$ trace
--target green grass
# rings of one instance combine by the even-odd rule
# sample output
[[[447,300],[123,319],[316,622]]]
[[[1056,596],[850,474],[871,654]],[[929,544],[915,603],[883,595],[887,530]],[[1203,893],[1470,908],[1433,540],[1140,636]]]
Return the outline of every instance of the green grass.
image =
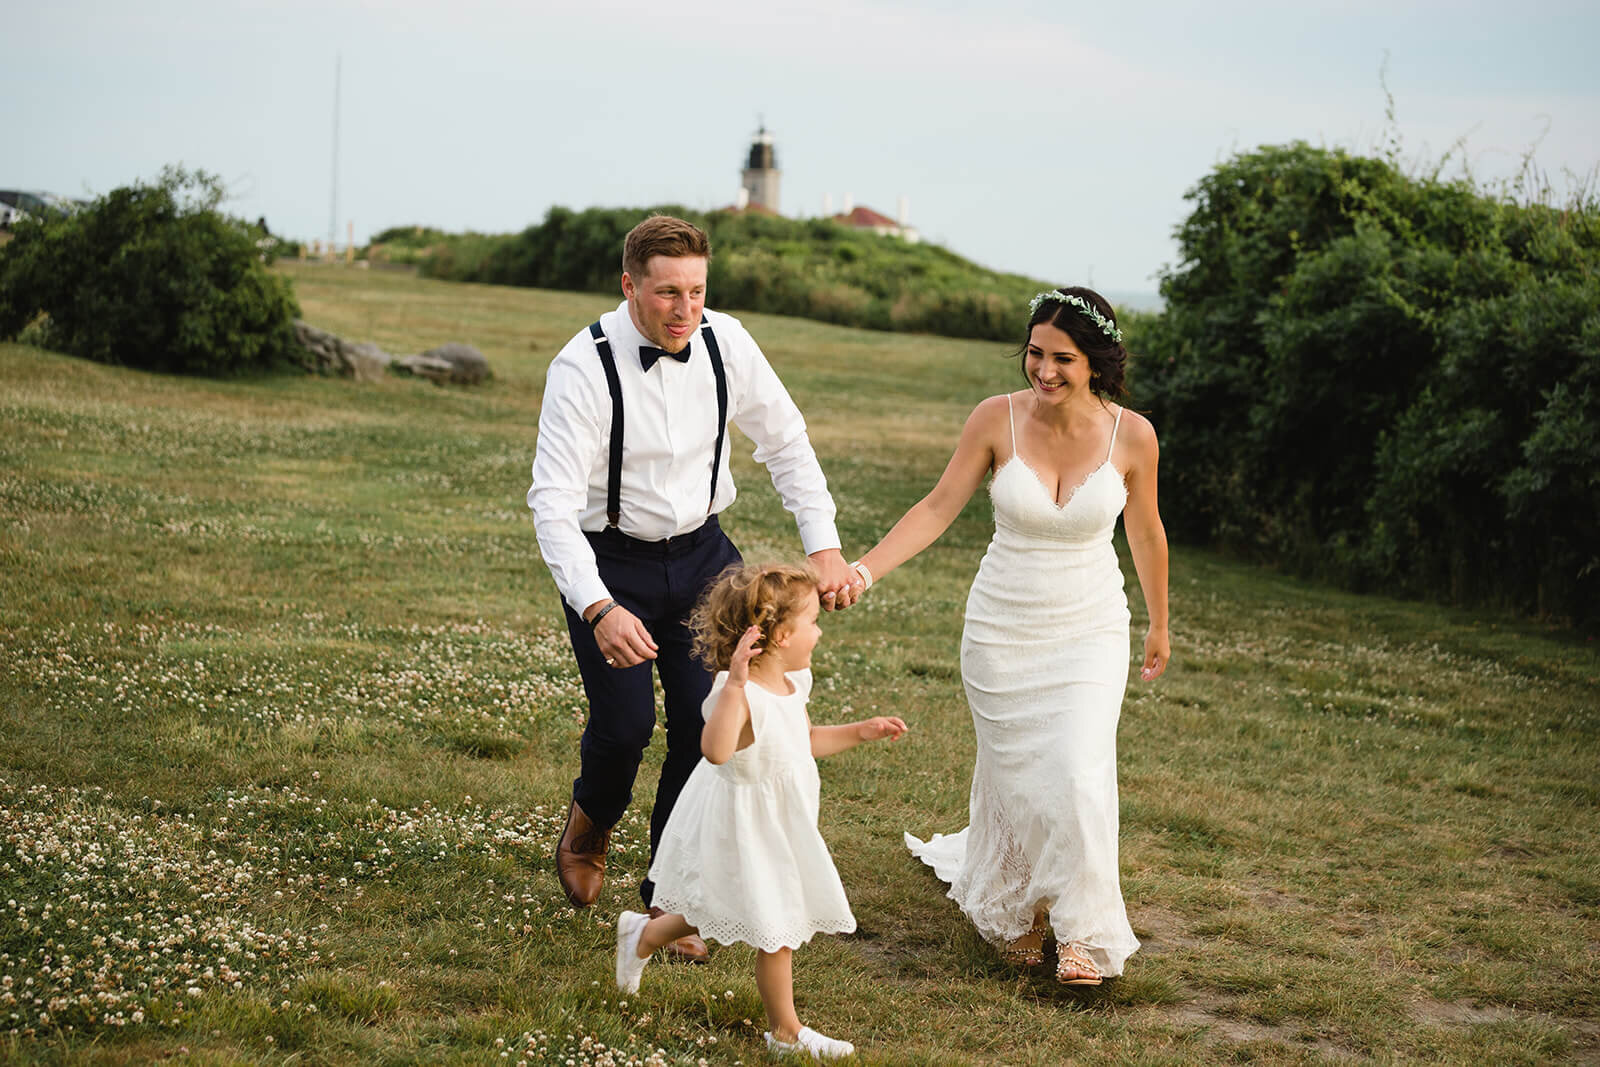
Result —
[[[639,995],[620,999],[610,984],[612,921],[644,875],[649,788],[620,826],[608,889],[594,910],[569,909],[550,870],[584,717],[582,695],[524,504],[544,367],[567,337],[615,301],[592,296],[428,282],[398,273],[286,264],[309,321],[402,354],[461,339],[486,351],[496,378],[479,389],[289,378],[220,383],[155,377],[0,344],[0,1062],[138,1063],[186,1051],[192,1062],[447,1063],[762,1062],[751,950],[720,948],[707,968],[651,966]],[[893,709],[913,725],[909,739],[824,760],[823,822],[861,927],[853,937],[817,939],[795,958],[802,1017],[858,1043],[865,1063],[942,1063],[1579,1062],[1600,1058],[1600,661],[1591,642],[1526,622],[1314,587],[1193,550],[1173,552],[1174,668],[1154,686],[1132,681],[1120,735],[1123,887],[1142,948],[1121,979],[1086,993],[1004,968],[900,843],[900,831],[957,830],[964,821],[973,740],[955,662],[964,594],[991,529],[981,496],[937,545],[824,627],[812,713],[821,722]],[[750,314],[749,323],[805,411],[836,494],[847,549],[863,549],[935,480],[971,404],[1017,380],[1002,345],[856,331]],[[793,526],[739,438],[739,500],[724,521],[748,556],[796,554]],[[640,777],[653,785],[659,744]]]

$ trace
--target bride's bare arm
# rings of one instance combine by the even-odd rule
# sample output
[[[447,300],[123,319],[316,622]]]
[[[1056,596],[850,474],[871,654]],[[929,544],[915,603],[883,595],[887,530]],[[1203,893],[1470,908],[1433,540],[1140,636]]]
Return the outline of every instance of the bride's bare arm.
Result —
[[[1125,532],[1149,616],[1149,628],[1145,638],[1142,677],[1151,681],[1164,671],[1171,658],[1170,639],[1168,629],[1168,544],[1157,504],[1157,472],[1159,448],[1155,432],[1147,420],[1129,411],[1124,416],[1128,449],[1131,457],[1127,474],[1128,498],[1123,515]]]
[[[977,406],[966,421],[955,451],[935,487],[900,519],[886,536],[860,560],[876,581],[926,548],[947,529],[994,466],[996,453],[994,445],[997,431],[1007,425],[1007,398],[1003,395],[986,399]]]

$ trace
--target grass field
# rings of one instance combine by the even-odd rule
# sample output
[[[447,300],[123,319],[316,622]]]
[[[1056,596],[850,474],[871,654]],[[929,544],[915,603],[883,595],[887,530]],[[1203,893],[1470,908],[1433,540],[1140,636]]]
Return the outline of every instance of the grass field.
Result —
[[[707,968],[652,966],[625,1004],[611,986],[612,923],[645,870],[648,788],[619,829],[609,887],[596,909],[571,911],[551,871],[585,710],[524,503],[544,367],[565,339],[614,301],[592,296],[423,282],[408,275],[285,264],[310,322],[402,355],[456,339],[484,349],[497,376],[476,390],[291,377],[224,383],[156,377],[0,344],[0,1062],[39,1063],[482,1063],[764,1062],[750,949],[721,948]],[[1600,1062],[1600,658],[1584,638],[1528,623],[1313,587],[1197,551],[1173,553],[1173,669],[1153,686],[1133,679],[1120,730],[1123,888],[1142,947],[1121,979],[1083,993],[999,964],[899,838],[963,826],[973,742],[955,660],[964,594],[991,527],[980,496],[939,544],[824,626],[812,716],[822,722],[893,709],[914,729],[902,744],[867,746],[823,762],[823,823],[861,927],[855,936],[818,939],[795,956],[801,1016],[858,1044],[864,1063]],[[838,501],[846,549],[862,550],[934,481],[972,404],[1017,380],[999,345],[855,331],[753,315],[746,318],[806,413]],[[798,552],[792,525],[737,437],[739,499],[724,521],[749,558]]]

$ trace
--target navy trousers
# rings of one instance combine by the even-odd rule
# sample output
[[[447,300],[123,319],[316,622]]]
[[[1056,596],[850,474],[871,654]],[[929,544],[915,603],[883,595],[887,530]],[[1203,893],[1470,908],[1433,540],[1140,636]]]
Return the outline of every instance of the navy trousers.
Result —
[[[599,573],[614,599],[641,620],[658,645],[657,658],[623,670],[607,666],[589,624],[567,604],[562,603],[589,706],[589,716],[581,741],[581,771],[573,786],[573,799],[596,825],[608,828],[618,822],[630,803],[637,771],[657,721],[651,664],[659,673],[664,696],[667,746],[650,825],[650,852],[652,860],[668,816],[687,778],[701,757],[702,704],[710,689],[712,673],[691,655],[687,621],[700,596],[722,570],[742,559],[713,516],[696,531],[659,542],[640,541],[613,529],[587,534],[596,556]],[[639,889],[646,906],[651,902],[654,886],[647,878]]]

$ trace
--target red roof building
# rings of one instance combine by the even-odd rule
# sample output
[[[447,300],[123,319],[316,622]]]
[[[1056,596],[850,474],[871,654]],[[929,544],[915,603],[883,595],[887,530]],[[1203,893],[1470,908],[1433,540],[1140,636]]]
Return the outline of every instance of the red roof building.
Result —
[[[880,235],[899,237],[911,243],[920,242],[920,235],[917,230],[904,222],[893,219],[865,206],[857,206],[847,212],[830,216],[832,221],[852,228],[872,230]]]

